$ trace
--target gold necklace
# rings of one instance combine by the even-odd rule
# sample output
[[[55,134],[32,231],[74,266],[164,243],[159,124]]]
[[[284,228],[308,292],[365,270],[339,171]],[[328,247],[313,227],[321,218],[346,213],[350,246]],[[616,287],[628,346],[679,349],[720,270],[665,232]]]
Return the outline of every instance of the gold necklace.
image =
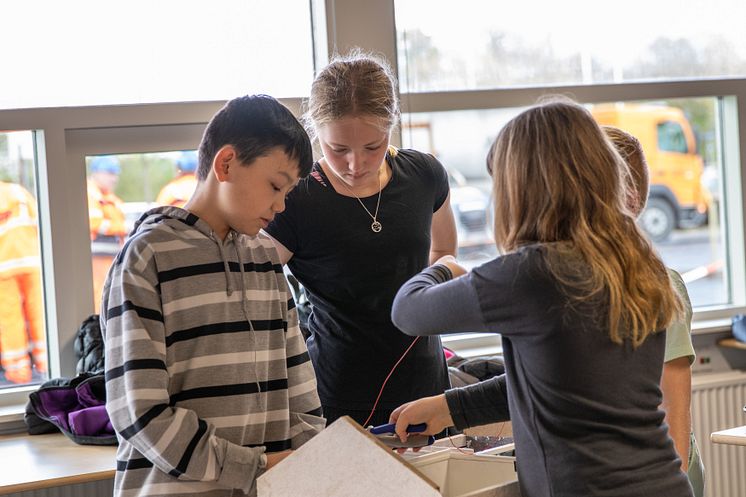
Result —
[[[380,204],[382,188],[380,170],[379,168],[378,179],[379,188],[377,202],[375,212],[374,214],[371,213],[361,200],[339,174],[338,175],[330,165],[330,168],[339,179],[346,189],[355,197],[366,212],[372,219],[371,230],[376,233],[379,233],[382,229],[382,225],[377,219]]]

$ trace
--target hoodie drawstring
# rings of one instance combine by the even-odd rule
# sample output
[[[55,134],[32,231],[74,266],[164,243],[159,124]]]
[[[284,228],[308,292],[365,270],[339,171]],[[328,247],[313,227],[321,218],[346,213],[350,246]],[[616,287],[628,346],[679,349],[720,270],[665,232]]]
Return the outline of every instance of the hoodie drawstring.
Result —
[[[237,258],[241,275],[241,297],[243,313],[249,325],[252,342],[252,348],[254,352],[254,358],[253,363],[255,376],[255,380],[257,388],[257,397],[261,404],[261,388],[259,382],[259,377],[257,365],[257,343],[256,332],[250,317],[248,298],[246,293],[245,270],[242,258],[241,252],[231,233],[231,238]]]
[[[234,291],[231,277],[229,264],[226,258],[224,250],[223,243],[214,236],[214,233],[210,232],[210,237],[218,246],[220,254],[224,267],[224,271],[226,282],[226,291],[228,296],[230,297]],[[229,237],[231,237],[233,233],[229,233]]]

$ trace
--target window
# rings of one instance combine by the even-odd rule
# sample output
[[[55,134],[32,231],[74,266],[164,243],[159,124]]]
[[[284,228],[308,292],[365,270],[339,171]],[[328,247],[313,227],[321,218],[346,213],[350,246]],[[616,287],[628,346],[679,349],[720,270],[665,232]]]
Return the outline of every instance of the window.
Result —
[[[746,303],[741,285],[732,284],[741,278],[744,240],[741,228],[743,193],[740,189],[741,165],[737,138],[737,118],[744,110],[739,85],[711,78],[746,76],[746,34],[730,16],[746,7],[733,0],[722,0],[706,8],[666,0],[654,3],[635,1],[614,12],[612,21],[602,7],[579,2],[504,5],[484,0],[468,0],[457,7],[414,0],[395,0],[399,76],[405,113],[402,120],[402,144],[434,152],[455,177],[471,189],[466,199],[454,194],[454,207],[460,238],[466,230],[467,218],[460,213],[460,204],[475,205],[467,199],[490,194],[490,186],[483,161],[489,145],[506,121],[545,94],[564,93],[588,106],[600,122],[625,128],[642,141],[651,169],[651,195],[639,222],[667,264],[683,274],[698,315],[719,316],[715,310],[739,307]],[[477,252],[469,265],[480,263],[491,255]],[[468,247],[459,247],[460,256],[468,255]],[[532,13],[541,8],[543,22]]]
[[[526,2],[497,2],[490,0],[465,0],[456,5],[449,2],[436,3],[426,0],[397,0],[395,4],[400,82],[407,91],[445,91],[517,86],[536,86],[590,84],[703,77],[746,76],[746,36],[741,21],[746,17],[746,5],[736,0],[697,1],[684,4],[673,0],[657,1],[633,0],[611,9],[603,2],[585,2],[581,0]]]
[[[176,2],[112,4],[82,0],[46,4],[43,20],[22,0],[13,0],[2,7],[6,18],[34,20],[33,30],[25,22],[10,22],[0,33],[5,50],[2,68],[25,77],[0,79],[0,130],[36,130],[0,132],[0,181],[20,181],[38,203],[44,272],[50,375],[74,376],[73,336],[81,322],[94,308],[91,235],[86,181],[93,158],[112,154],[119,160],[120,176],[114,192],[122,201],[126,231],[146,208],[156,205],[159,189],[176,175],[177,157],[198,145],[205,124],[227,98],[260,90],[279,97],[298,116],[313,75],[313,56],[355,45],[397,59],[403,112],[401,136],[404,145],[434,152],[449,170],[454,209],[459,223],[460,255],[472,266],[495,254],[491,239],[490,186],[483,162],[489,145],[506,121],[545,93],[568,93],[594,110],[606,105],[666,107],[681,114],[658,121],[679,123],[687,146],[668,129],[669,145],[681,151],[657,151],[657,127],[651,136],[655,152],[701,162],[701,172],[691,165],[688,181],[701,183],[706,212],[690,202],[688,222],[679,222],[657,245],[667,263],[685,274],[699,320],[726,318],[746,309],[742,170],[746,170],[739,122],[746,113],[746,32],[740,26],[746,4],[728,0],[706,3],[634,2],[615,12],[612,22],[600,22],[609,15],[591,4],[543,2],[541,17],[554,21],[547,27],[522,5],[470,0],[458,4],[403,0],[324,2],[264,2],[221,0],[197,7]],[[448,337],[449,346],[485,353],[484,340],[500,345],[492,334],[472,339]],[[23,166],[9,178],[6,163],[22,149]],[[0,396],[0,406],[25,403],[8,388]],[[646,227],[651,232],[663,222],[659,210]],[[207,33],[206,25],[221,26],[220,34]],[[372,12],[373,17],[358,15],[361,5]],[[25,140],[26,146],[11,145],[11,137]],[[311,16],[329,8],[314,20],[312,44]],[[226,70],[209,72],[209,64]],[[395,10],[396,26],[388,22]],[[575,19],[581,10],[589,17]]]
[[[650,193],[646,207],[639,219],[640,225],[652,240],[665,263],[682,274],[694,306],[701,307],[738,304],[729,285],[726,233],[722,228],[722,206],[726,201],[740,205],[740,198],[731,199],[720,192],[720,178],[724,177],[723,160],[719,145],[723,140],[719,112],[720,100],[715,98],[700,98],[587,105],[600,124],[615,124],[639,138],[646,154],[650,175]],[[491,185],[484,163],[489,147],[502,126],[521,111],[521,108],[510,108],[407,114],[403,118],[403,145],[435,153],[458,181],[452,181],[452,203],[459,233],[459,255],[471,267],[494,257],[491,235],[482,230],[483,225],[490,229],[489,212],[493,207],[489,199]],[[475,233],[480,233],[483,245],[476,251],[472,245]]]
[[[44,2],[41,16],[39,4],[22,0],[12,0],[2,5],[4,22],[0,35],[3,56],[0,65],[4,77],[0,79],[0,108],[12,108],[222,100],[249,93],[268,93],[278,97],[305,95],[310,87],[313,65],[310,13],[307,0],[285,0],[281,2],[234,0],[215,0],[208,2],[190,2],[133,0],[126,2],[103,2],[92,0],[72,0],[64,2]]]
[[[675,152],[684,154],[688,153],[688,148],[687,141],[682,126],[678,123],[670,121],[657,123],[657,142],[659,150],[665,152]]]
[[[139,217],[149,209],[158,205],[184,206],[191,196],[196,186],[197,155],[194,150],[172,152],[91,156],[87,158],[87,198],[91,245],[94,305],[96,314],[100,311],[101,292],[110,266]]]
[[[48,371],[48,359],[42,284],[42,272],[35,169],[34,133],[30,131],[0,132],[0,390],[13,386],[37,383],[46,379]]]

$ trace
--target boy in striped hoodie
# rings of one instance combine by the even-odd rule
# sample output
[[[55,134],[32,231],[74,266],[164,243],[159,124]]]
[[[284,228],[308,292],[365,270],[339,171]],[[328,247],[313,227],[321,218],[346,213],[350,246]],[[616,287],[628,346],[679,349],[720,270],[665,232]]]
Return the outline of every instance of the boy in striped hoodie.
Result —
[[[311,170],[312,154],[308,136],[293,115],[275,99],[260,95],[236,98],[227,103],[209,122],[199,147],[198,188],[184,208],[158,207],[142,215],[110,270],[103,293],[101,325],[105,340],[107,410],[119,440],[114,495],[123,497],[180,495],[201,496],[228,496],[255,495],[255,479],[324,427],[314,373],[298,326],[297,315],[273,242],[260,232],[284,206],[285,195]]]

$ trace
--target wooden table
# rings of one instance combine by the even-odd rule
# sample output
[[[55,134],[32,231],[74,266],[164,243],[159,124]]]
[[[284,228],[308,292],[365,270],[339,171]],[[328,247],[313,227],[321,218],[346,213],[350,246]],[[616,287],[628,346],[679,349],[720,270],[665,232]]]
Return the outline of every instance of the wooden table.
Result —
[[[113,478],[116,466],[116,446],[77,445],[61,433],[31,436],[26,434],[19,434],[0,436],[0,459],[2,466],[0,473],[0,495],[44,488],[76,484]]]
[[[711,435],[711,441],[715,443],[746,446],[746,426],[741,426],[735,428],[714,432]]]

